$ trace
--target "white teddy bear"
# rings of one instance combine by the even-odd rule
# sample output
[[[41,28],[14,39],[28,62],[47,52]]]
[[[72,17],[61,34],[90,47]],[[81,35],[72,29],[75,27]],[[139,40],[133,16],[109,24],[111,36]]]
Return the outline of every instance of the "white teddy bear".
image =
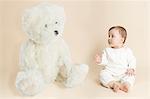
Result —
[[[65,16],[64,10],[62,7],[45,3],[42,3],[26,10],[22,18],[22,22],[24,33],[25,31],[28,35],[29,39],[23,44],[22,44],[20,56],[20,63],[21,71],[17,74],[16,81],[16,87],[19,92],[23,95],[27,96],[31,96],[35,95],[41,91],[46,85],[51,83],[56,80],[56,76],[57,77],[59,73],[64,79],[64,85],[67,87],[72,87],[77,85],[83,82],[86,77],[89,68],[88,66],[84,64],[78,65],[73,64],[71,58],[69,49],[67,45],[63,39],[62,36],[64,28]]]

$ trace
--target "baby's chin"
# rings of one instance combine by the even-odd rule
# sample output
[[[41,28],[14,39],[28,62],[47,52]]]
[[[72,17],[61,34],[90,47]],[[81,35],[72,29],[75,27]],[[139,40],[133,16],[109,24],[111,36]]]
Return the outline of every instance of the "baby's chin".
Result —
[[[115,48],[116,46],[112,44],[110,44],[108,45],[112,48]]]
[[[110,44],[110,47],[113,48],[120,48],[124,45],[116,45]]]

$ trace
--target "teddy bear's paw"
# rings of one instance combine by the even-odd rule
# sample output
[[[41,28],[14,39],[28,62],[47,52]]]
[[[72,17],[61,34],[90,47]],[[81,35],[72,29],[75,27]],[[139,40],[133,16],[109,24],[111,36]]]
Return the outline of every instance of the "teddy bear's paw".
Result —
[[[83,83],[85,79],[89,70],[89,69],[88,65],[84,64],[80,64],[82,65],[75,65],[72,69],[70,75],[67,79],[65,85],[67,87],[73,87],[78,85],[82,83],[82,81]]]
[[[18,73],[16,80],[16,87],[17,89],[22,95],[27,96],[33,96],[40,92],[44,87],[45,83],[44,85],[44,81],[40,72],[34,70],[32,71],[22,71]]]

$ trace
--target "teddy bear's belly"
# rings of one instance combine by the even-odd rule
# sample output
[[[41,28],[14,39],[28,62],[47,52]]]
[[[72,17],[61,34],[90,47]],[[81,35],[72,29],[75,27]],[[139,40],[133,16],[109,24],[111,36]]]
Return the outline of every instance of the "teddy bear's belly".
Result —
[[[53,82],[54,81],[56,77],[60,67],[59,68],[58,62],[59,58],[59,54],[58,50],[54,47],[39,47],[41,48],[36,48],[35,53],[35,59],[38,65],[40,70],[42,71],[43,75],[44,78],[47,83]]]
[[[40,69],[46,71],[44,70],[51,72],[56,72],[56,70],[60,67],[56,64],[58,63],[59,55],[58,51],[54,48],[49,48],[45,47],[47,48],[43,47],[45,48],[37,48],[35,52],[35,59],[37,63],[38,64]]]

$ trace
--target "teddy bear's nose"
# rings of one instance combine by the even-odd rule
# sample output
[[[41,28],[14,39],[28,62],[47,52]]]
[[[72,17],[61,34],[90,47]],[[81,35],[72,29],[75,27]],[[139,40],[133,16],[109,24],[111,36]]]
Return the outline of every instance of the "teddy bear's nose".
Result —
[[[59,34],[57,30],[54,31],[56,36],[57,35]]]

